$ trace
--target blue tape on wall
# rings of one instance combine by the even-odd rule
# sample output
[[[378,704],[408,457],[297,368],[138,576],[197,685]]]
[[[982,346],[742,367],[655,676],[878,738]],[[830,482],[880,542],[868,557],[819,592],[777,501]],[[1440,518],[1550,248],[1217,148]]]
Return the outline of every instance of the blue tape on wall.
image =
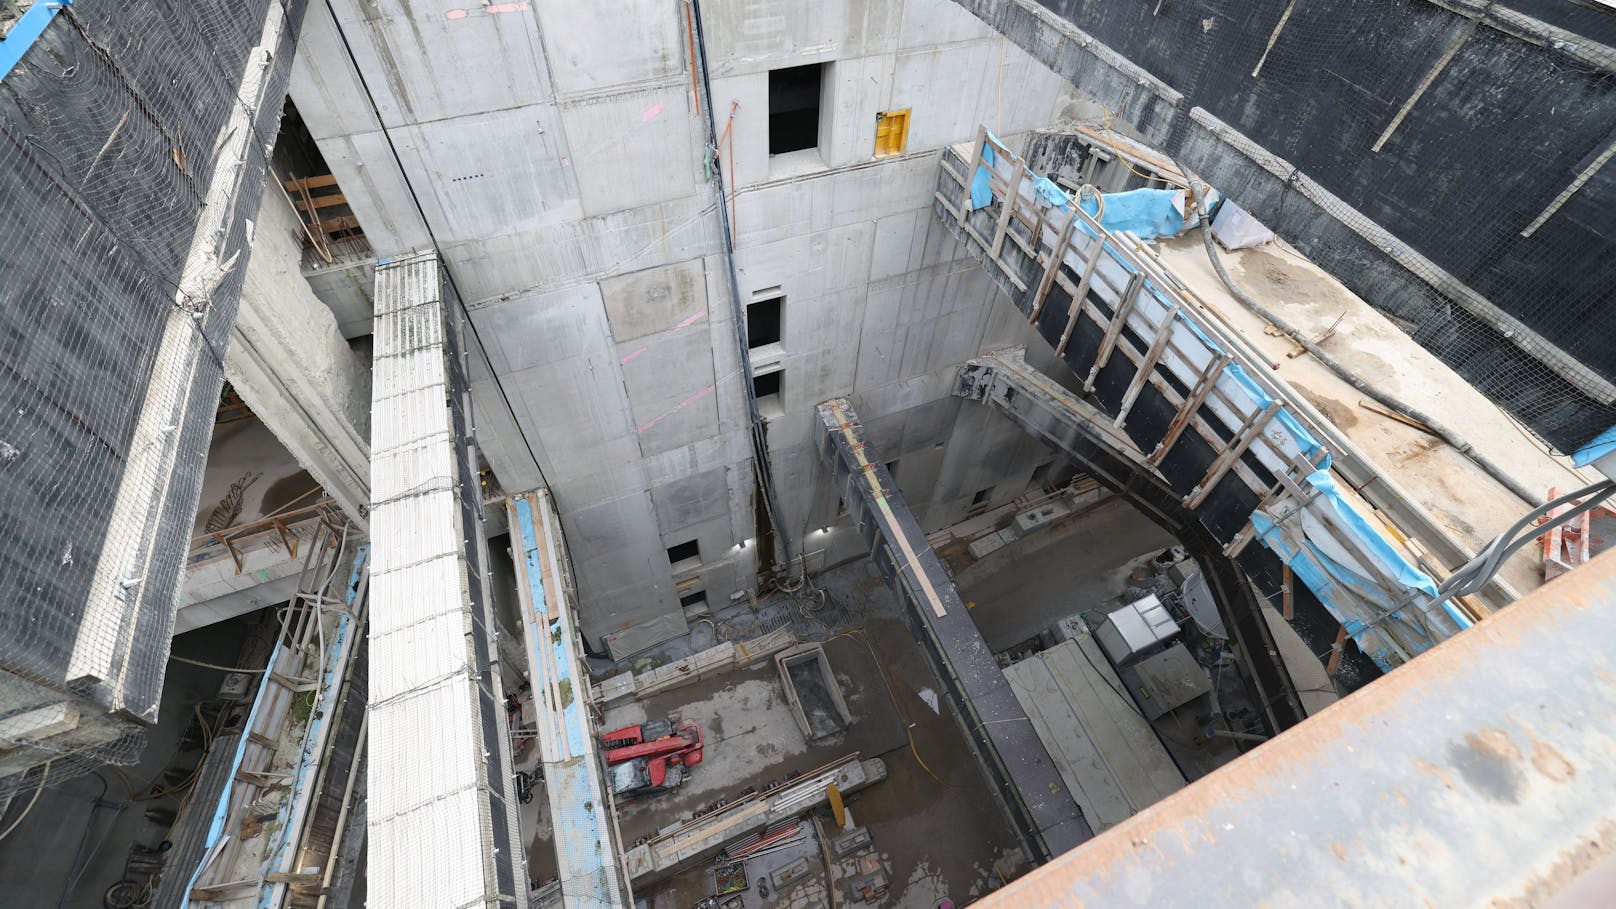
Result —
[[[0,42],[0,80],[4,79],[21,60],[26,52],[43,33],[46,27],[62,8],[71,4],[72,0],[58,0],[58,2],[37,2],[17,22]]]

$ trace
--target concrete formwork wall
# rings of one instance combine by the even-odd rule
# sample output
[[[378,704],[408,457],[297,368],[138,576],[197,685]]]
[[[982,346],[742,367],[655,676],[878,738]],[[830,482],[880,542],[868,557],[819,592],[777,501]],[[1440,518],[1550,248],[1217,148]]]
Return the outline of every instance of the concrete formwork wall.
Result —
[[[469,7],[440,2],[403,5],[336,2],[337,19],[313,10],[294,74],[292,97],[380,255],[437,244],[485,345],[491,373],[472,362],[478,440],[506,489],[551,486],[571,545],[585,631],[592,644],[616,633],[627,650],[685,630],[666,548],[694,539],[701,550],[700,586],[715,605],[755,584],[756,525],[752,455],[714,193],[706,179],[704,126],[694,101],[683,3]],[[736,262],[743,302],[783,294],[782,398],[767,427],[785,529],[816,567],[857,555],[862,544],[813,530],[835,521],[835,499],[817,473],[810,431],[817,402],[851,394],[885,450],[904,462],[898,473],[928,528],[951,523],[985,487],[1001,502],[1021,492],[1044,452],[1000,419],[962,411],[948,393],[954,367],[987,347],[1026,342],[1031,336],[990,282],[928,214],[940,146],[969,138],[983,122],[1009,135],[1050,124],[1077,102],[1070,85],[945,0],[799,3],[703,3],[706,39],[727,179],[733,171]],[[768,71],[812,63],[825,63],[819,151],[771,158],[768,152]],[[873,158],[877,112],[912,109],[907,154]]]
[[[1616,61],[1609,15],[1567,3],[1448,3],[1414,0],[1310,4],[1285,1],[1118,4],[1088,0],[956,0],[1110,108],[1111,121],[1170,151],[1375,306],[1397,318],[1415,339],[1561,449],[1571,452],[1616,422],[1616,348],[1605,312],[1616,269],[1616,170],[1604,165],[1613,150],[1616,95],[1608,86]],[[1548,16],[1549,24],[1523,19],[1518,13]]]

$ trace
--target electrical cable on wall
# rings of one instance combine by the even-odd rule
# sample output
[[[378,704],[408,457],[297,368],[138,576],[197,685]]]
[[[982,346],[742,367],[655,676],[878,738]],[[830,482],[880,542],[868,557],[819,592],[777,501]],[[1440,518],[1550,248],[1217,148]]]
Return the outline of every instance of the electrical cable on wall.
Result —
[[[730,293],[733,322],[742,376],[742,387],[748,411],[753,459],[764,506],[774,533],[779,537],[788,572],[795,562],[797,569],[796,587],[781,589],[798,590],[806,581],[806,566],[802,558],[793,556],[792,540],[780,518],[765,432],[765,426],[750,379],[753,373],[747,337],[745,305],[741,300],[728,202],[729,193],[721,166],[716,166],[720,139],[713,111],[713,101],[700,0],[689,0],[694,22],[694,41],[697,57],[691,64],[700,68],[701,103],[707,132],[706,147],[711,177],[718,195],[718,213]]]

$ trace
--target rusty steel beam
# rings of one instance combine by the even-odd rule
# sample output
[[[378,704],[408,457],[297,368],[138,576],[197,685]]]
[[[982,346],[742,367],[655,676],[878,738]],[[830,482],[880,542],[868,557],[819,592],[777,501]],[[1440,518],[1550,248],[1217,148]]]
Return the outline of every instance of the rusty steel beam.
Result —
[[[1374,905],[1457,907],[1607,905],[1616,863],[1616,659],[1616,555],[1605,555],[1529,595],[1253,751],[981,902],[987,908],[1150,906],[1154,907]]]

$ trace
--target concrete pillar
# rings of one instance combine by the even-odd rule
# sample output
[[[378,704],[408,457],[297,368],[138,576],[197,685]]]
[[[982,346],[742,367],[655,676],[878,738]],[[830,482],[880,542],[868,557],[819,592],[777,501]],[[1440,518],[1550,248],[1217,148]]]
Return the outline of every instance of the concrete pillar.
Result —
[[[366,527],[365,511],[369,500],[369,368],[344,339],[330,310],[317,298],[301,272],[303,229],[283,190],[272,185],[265,188],[231,344],[225,363],[225,376],[262,421],[361,529]]]

